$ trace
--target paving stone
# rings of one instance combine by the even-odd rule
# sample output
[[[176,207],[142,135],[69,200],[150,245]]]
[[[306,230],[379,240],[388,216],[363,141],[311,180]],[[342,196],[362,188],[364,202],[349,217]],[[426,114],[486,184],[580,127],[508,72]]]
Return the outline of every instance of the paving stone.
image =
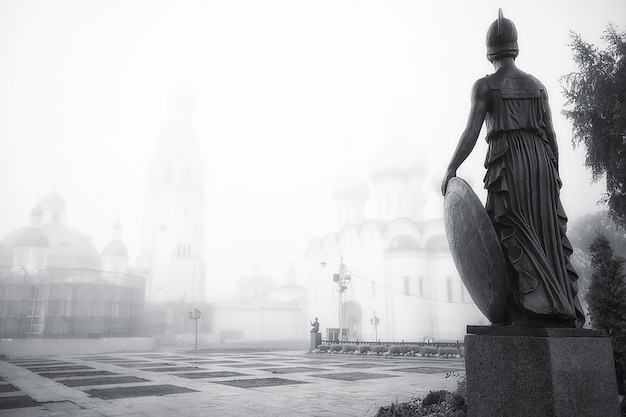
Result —
[[[450,372],[450,369],[441,368],[427,367],[416,367],[412,368],[402,368],[394,369],[394,371],[408,372],[415,373],[430,374],[445,373]]]
[[[83,370],[92,369],[94,368],[84,365],[78,365],[72,364],[74,365],[58,365],[52,366],[30,367],[26,367],[29,371],[37,373],[41,372],[52,371],[62,371],[79,370]]]
[[[140,368],[139,370],[143,371],[156,372],[170,372],[185,371],[189,371],[198,370],[202,368],[194,367],[178,367],[172,366],[174,367],[166,367],[144,368]]]
[[[94,376],[113,375],[117,375],[113,372],[102,370],[94,370],[92,371],[74,371],[76,372],[68,371],[53,372],[43,373],[39,373],[40,376],[53,379],[57,378],[78,377]]]
[[[214,378],[226,377],[243,376],[247,376],[247,374],[240,373],[236,372],[224,371],[214,371],[210,372],[199,372],[176,374],[171,374],[183,378],[191,379]]]
[[[84,390],[89,396],[104,399],[130,398],[148,396],[159,396],[175,394],[197,392],[196,390],[186,388],[168,384],[163,385],[155,385],[126,387],[106,388]]]
[[[177,366],[177,364],[173,362],[151,362],[148,361],[139,363],[134,363],[114,364],[114,365],[122,367],[131,368],[137,368],[158,367],[173,366]]]
[[[0,393],[4,393],[11,392],[19,391],[19,388],[18,388],[11,384],[0,384]]]
[[[23,367],[40,366],[61,365],[67,364],[68,365],[72,364],[71,362],[59,361],[33,361],[23,362],[19,361],[21,362],[9,362],[15,365]]]
[[[265,367],[272,366],[272,364],[264,363],[238,363],[240,364],[235,364],[229,365],[229,367],[236,368],[260,368]]]
[[[349,363],[345,364],[340,364],[337,366],[348,368],[357,368],[364,369],[376,367],[382,367],[389,364],[369,363]]]
[[[40,404],[27,395],[18,395],[20,396],[2,397],[0,404],[0,410],[9,409],[13,409],[39,406]]]
[[[99,385],[122,384],[133,383],[150,382],[150,380],[138,377],[132,376],[111,376],[113,377],[93,378],[87,378],[64,380],[55,381],[69,387],[86,386]]]
[[[226,381],[215,381],[215,383],[236,387],[243,388],[255,388],[272,386],[276,386],[298,384],[305,384],[309,382],[303,381],[291,380],[279,378],[257,378],[255,379],[241,379]]]
[[[309,372],[317,372],[324,371],[317,368],[305,367],[278,367],[276,368],[265,368],[261,370],[265,371],[272,372],[272,373],[279,374],[300,373]]]
[[[383,378],[396,377],[396,375],[384,374],[378,374],[358,372],[350,372],[348,373],[339,373],[331,374],[315,375],[315,377],[347,381],[354,381],[372,379],[378,379]]]

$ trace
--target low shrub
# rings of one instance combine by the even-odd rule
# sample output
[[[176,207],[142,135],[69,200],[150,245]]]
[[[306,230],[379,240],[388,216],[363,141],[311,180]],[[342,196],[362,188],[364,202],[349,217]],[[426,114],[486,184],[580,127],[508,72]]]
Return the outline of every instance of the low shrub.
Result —
[[[327,352],[329,351],[331,346],[329,345],[325,345],[321,344],[323,345],[319,345],[317,349],[321,352]]]
[[[381,354],[387,352],[388,352],[388,347],[383,345],[373,345],[371,351],[377,354]]]
[[[330,346],[330,352],[340,352],[342,350],[343,346],[339,344],[334,344]]]
[[[455,347],[441,347],[438,349],[438,353],[440,357],[453,356],[459,355],[459,349]]]
[[[407,352],[405,353],[411,353],[416,354],[420,352],[420,346],[418,345],[406,345],[406,348]]]
[[[388,407],[381,407],[375,417],[416,417],[420,416],[439,417],[465,417],[467,412],[464,399],[460,394],[455,393],[451,393],[442,389],[441,391],[430,392],[423,400],[418,397],[412,397],[406,402],[392,404]]]
[[[405,346],[401,345],[393,345],[389,347],[388,352],[393,355],[397,355],[404,354],[405,352]]]
[[[448,391],[446,390],[440,390],[436,391],[430,391],[423,400],[422,403],[424,406],[428,406],[432,405],[439,404],[445,400],[447,395],[448,395],[452,394]]]
[[[362,345],[360,346],[359,347],[359,351],[361,354],[365,354],[371,351],[372,350],[372,346],[370,345]]]
[[[438,350],[435,346],[425,345],[420,348],[420,354],[423,356],[433,356],[437,354],[438,354]]]
[[[344,353],[351,353],[359,349],[357,345],[346,344],[348,345],[343,345],[342,349],[341,347],[341,352]]]

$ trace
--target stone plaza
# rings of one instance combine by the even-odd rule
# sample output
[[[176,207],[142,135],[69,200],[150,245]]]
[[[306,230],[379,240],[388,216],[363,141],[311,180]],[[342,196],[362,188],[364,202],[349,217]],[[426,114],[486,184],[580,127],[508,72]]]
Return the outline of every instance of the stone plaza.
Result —
[[[40,417],[47,416],[123,416],[127,417],[194,416],[374,416],[381,407],[408,400],[412,396],[425,396],[429,391],[443,389],[454,390],[458,379],[464,372],[464,360],[414,357],[391,357],[336,354],[312,354],[302,350],[236,349],[209,350],[159,349],[152,352],[81,355],[5,357],[0,359],[0,416]]]

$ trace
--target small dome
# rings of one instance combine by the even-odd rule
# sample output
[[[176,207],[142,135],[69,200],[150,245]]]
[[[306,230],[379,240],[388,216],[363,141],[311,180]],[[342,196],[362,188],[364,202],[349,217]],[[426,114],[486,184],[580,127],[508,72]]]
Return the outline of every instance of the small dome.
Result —
[[[65,207],[66,203],[62,196],[56,192],[54,192],[44,197],[41,201],[40,206],[46,206]]]
[[[113,256],[128,257],[128,253],[126,245],[120,240],[112,240],[106,244],[103,249],[102,254],[105,255]]]
[[[37,228],[22,228],[18,234],[15,242],[14,247],[23,247],[27,246],[36,247],[49,247],[49,242],[47,237],[41,229]]]
[[[449,250],[447,239],[444,235],[435,235],[428,239],[425,245],[425,249],[432,251],[445,251]]]
[[[405,235],[400,235],[392,239],[387,250],[390,251],[402,251],[417,250],[421,249],[419,242],[415,238]]]
[[[35,206],[31,212],[31,217],[39,217],[43,216],[43,209],[42,209],[40,204],[37,204],[37,206]]]

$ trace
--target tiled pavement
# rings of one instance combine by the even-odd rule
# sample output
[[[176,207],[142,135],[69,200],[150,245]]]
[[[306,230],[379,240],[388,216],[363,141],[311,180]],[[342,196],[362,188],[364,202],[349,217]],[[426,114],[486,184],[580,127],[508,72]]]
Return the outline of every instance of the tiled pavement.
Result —
[[[0,417],[9,416],[37,417],[42,416],[122,416],[126,417],[197,416],[334,416],[374,416],[380,407],[437,389],[454,389],[458,375],[464,372],[463,361],[431,358],[391,358],[334,354],[312,354],[296,351],[257,351],[251,352],[183,351],[142,352],[73,356],[0,358]],[[452,377],[445,378],[448,371],[454,371]]]

